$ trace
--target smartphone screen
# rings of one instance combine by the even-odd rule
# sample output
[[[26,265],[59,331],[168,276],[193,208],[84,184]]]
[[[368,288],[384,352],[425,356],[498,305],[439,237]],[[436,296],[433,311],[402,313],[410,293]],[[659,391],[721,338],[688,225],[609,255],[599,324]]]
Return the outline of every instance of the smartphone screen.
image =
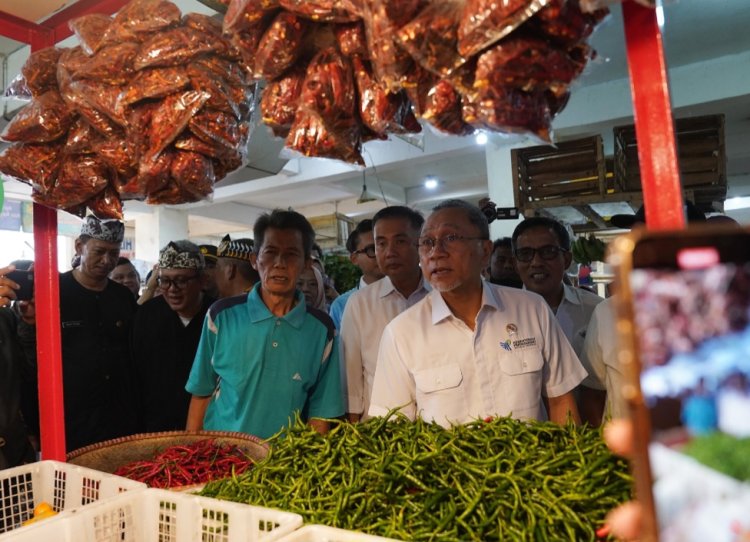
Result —
[[[653,495],[661,542],[750,541],[750,234],[738,229],[725,233],[682,232],[674,237],[667,235],[646,236],[637,241],[633,249],[632,269],[627,277],[632,305],[633,335],[640,362],[640,392],[649,414],[651,437],[648,454],[653,478]]]
[[[16,299],[20,301],[28,301],[33,299],[33,288],[34,276],[33,271],[14,270],[6,275],[6,276],[18,284],[19,288],[16,292]]]

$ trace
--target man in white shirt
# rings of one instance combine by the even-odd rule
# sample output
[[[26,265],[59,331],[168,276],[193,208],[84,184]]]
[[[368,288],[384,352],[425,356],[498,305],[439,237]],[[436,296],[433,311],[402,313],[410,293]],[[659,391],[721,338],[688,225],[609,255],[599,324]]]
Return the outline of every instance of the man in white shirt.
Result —
[[[334,322],[336,329],[340,330],[342,316],[349,298],[352,294],[369,284],[381,279],[384,275],[378,265],[376,258],[372,220],[366,219],[359,222],[347,239],[346,246],[350,254],[350,261],[362,271],[362,275],[357,286],[339,295],[331,304],[329,314]]]
[[[494,285],[482,280],[481,272],[488,264],[492,248],[487,220],[477,207],[459,200],[449,200],[436,206],[423,228],[419,243],[420,267],[434,289],[425,299],[393,320],[383,332],[369,412],[371,416],[382,415],[397,407],[411,420],[418,416],[445,426],[491,416],[512,416],[519,419],[547,419],[542,397],[549,399],[549,419],[562,424],[570,417],[578,423],[578,413],[571,391],[587,375],[542,297],[526,291]]]
[[[387,275],[382,279],[356,292],[349,298],[342,319],[341,336],[342,356],[345,366],[347,390],[347,411],[350,421],[356,421],[367,417],[373,380],[375,374],[379,344],[382,331],[393,318],[422,299],[429,292],[429,286],[425,281],[420,270],[417,243],[424,220],[421,214],[407,207],[391,206],[380,210],[373,218],[375,250],[378,267]]]
[[[584,289],[571,286],[563,282],[565,271],[571,264],[570,237],[565,227],[554,219],[543,217],[530,217],[519,223],[513,233],[512,238],[516,267],[526,289],[542,296],[548,303],[575,352],[580,356],[589,321],[594,307],[604,299]]]

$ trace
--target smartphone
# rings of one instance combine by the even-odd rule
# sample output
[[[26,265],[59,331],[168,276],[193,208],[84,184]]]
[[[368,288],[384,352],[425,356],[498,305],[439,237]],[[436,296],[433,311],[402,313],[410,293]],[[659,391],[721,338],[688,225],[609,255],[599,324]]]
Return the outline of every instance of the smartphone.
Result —
[[[643,540],[669,542],[734,542],[750,540],[750,230],[738,227],[700,225],[676,232],[638,230],[616,239],[609,260],[616,267],[615,304],[620,345],[618,360],[625,382],[621,391],[634,423],[636,452],[632,462],[637,496],[645,511]]]
[[[16,292],[16,299],[20,301],[28,301],[33,299],[34,285],[34,275],[33,271],[14,270],[14,271],[8,273],[4,276],[17,283],[20,287]]]

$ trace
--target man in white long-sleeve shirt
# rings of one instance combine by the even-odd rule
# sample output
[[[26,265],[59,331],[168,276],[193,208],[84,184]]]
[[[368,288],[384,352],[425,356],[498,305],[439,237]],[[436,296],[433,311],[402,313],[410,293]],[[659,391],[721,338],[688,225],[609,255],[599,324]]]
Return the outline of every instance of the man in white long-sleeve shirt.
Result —
[[[386,325],[396,316],[422,299],[428,292],[430,288],[423,278],[419,265],[417,242],[424,219],[421,214],[407,207],[393,206],[380,210],[373,218],[376,259],[386,277],[352,294],[347,303],[342,320],[341,335],[342,356],[346,373],[347,412],[350,420],[355,421],[367,417],[381,334]]]

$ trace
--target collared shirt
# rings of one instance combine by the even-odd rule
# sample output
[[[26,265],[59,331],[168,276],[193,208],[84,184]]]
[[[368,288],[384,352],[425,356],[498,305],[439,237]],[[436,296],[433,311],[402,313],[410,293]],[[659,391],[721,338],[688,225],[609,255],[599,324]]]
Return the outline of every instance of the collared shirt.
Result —
[[[613,302],[613,297],[609,297],[595,307],[591,317],[580,356],[580,360],[589,374],[581,384],[589,388],[607,391],[605,411],[605,417],[610,416],[614,418],[627,417],[627,408],[621,391],[624,380],[624,376],[617,357],[617,346],[616,323]]]
[[[341,341],[345,372],[347,404],[347,413],[363,414],[366,420],[377,360],[379,343],[384,328],[398,315],[424,298],[431,289],[430,285],[421,276],[419,286],[407,299],[395,288],[389,277],[384,278],[362,289],[351,296],[347,304],[342,321]]]
[[[369,415],[384,415],[391,409],[399,407],[412,420],[418,415],[428,421],[434,421],[446,427],[452,423],[464,423],[488,416],[512,416],[518,419],[546,419],[542,396],[557,397],[570,391],[587,375],[543,298],[527,291],[493,285],[483,280],[482,304],[473,330],[451,312],[439,292],[433,291],[423,301],[394,319],[385,329],[381,341]]]
[[[279,317],[270,312],[261,298],[258,283],[250,293],[223,299],[212,305],[206,318],[196,356],[186,388],[193,396],[211,396],[204,420],[204,428],[208,430],[241,431],[266,439],[288,425],[297,412],[306,420],[310,418],[333,418],[344,414],[343,399],[340,387],[339,362],[333,324],[326,313],[306,306],[302,292],[296,291],[296,304],[288,314]]]
[[[329,310],[329,314],[331,317],[337,330],[341,330],[341,322],[346,305],[350,296],[367,285],[367,284],[361,276],[357,286],[339,295],[331,304]]]
[[[587,328],[595,307],[605,299],[584,289],[563,284],[564,292],[563,298],[555,313],[558,322],[564,333],[577,355],[580,356],[582,350]]]

